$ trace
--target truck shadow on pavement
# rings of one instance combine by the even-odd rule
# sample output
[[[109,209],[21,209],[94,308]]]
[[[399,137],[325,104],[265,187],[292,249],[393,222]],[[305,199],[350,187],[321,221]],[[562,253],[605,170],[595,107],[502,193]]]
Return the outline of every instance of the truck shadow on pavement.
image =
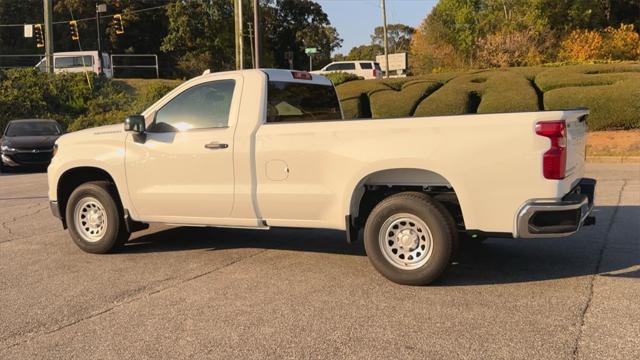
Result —
[[[45,166],[36,166],[34,167],[25,167],[13,168],[8,171],[5,170],[0,172],[0,177],[5,176],[13,176],[29,174],[42,173],[46,173],[47,171],[47,167]]]
[[[596,226],[583,228],[578,234],[566,238],[552,239],[504,239],[492,238],[479,245],[461,244],[457,257],[448,271],[433,286],[463,286],[533,282],[599,274],[605,276],[625,278],[640,278],[640,270],[633,268],[640,265],[638,222],[627,221],[640,212],[640,207],[630,206],[611,207],[597,207],[599,222]],[[220,251],[244,248],[310,252],[356,256],[366,256],[362,240],[352,244],[346,243],[344,231],[277,228],[269,230],[255,230],[177,227],[145,233],[131,240],[121,251],[128,254],[137,254],[194,250]],[[616,220],[612,225],[609,221],[615,212]],[[362,271],[375,271],[369,267]]]

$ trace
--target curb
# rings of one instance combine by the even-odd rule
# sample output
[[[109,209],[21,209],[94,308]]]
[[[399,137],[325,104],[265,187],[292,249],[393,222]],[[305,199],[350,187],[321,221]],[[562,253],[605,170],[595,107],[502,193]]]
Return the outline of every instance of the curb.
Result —
[[[587,156],[586,161],[589,163],[640,163],[640,156]]]

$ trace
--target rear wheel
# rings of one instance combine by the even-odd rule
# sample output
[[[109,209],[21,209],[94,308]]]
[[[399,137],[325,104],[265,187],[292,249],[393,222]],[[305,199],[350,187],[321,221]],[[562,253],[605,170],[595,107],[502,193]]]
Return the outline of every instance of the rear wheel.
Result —
[[[365,226],[364,238],[366,252],[373,266],[384,276],[390,280],[400,284],[413,285],[425,285],[437,279],[444,271],[450,263],[457,241],[457,234],[452,217],[442,205],[424,193],[406,192],[391,196],[380,202],[372,211]]]
[[[88,253],[106,253],[114,250],[123,245],[128,239],[130,235],[124,223],[124,218],[121,208],[118,204],[110,183],[102,181],[84,183],[72,192],[66,207],[66,217],[70,234],[77,246]]]

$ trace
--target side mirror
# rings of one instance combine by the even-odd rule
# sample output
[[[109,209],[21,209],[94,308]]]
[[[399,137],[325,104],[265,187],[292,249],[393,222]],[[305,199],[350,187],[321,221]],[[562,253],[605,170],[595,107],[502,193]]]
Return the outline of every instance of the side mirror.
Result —
[[[125,119],[124,126],[124,130],[127,131],[139,133],[143,133],[146,129],[145,124],[145,120],[144,116],[138,115],[131,115],[133,116],[129,116]]]

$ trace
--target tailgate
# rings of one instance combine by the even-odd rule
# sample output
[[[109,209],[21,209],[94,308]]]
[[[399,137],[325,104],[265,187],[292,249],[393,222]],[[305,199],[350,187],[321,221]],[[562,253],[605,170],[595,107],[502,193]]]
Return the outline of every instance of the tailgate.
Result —
[[[584,176],[584,171],[586,154],[587,122],[588,110],[570,110],[565,112],[566,116],[567,134],[567,153],[565,182],[572,184]]]

